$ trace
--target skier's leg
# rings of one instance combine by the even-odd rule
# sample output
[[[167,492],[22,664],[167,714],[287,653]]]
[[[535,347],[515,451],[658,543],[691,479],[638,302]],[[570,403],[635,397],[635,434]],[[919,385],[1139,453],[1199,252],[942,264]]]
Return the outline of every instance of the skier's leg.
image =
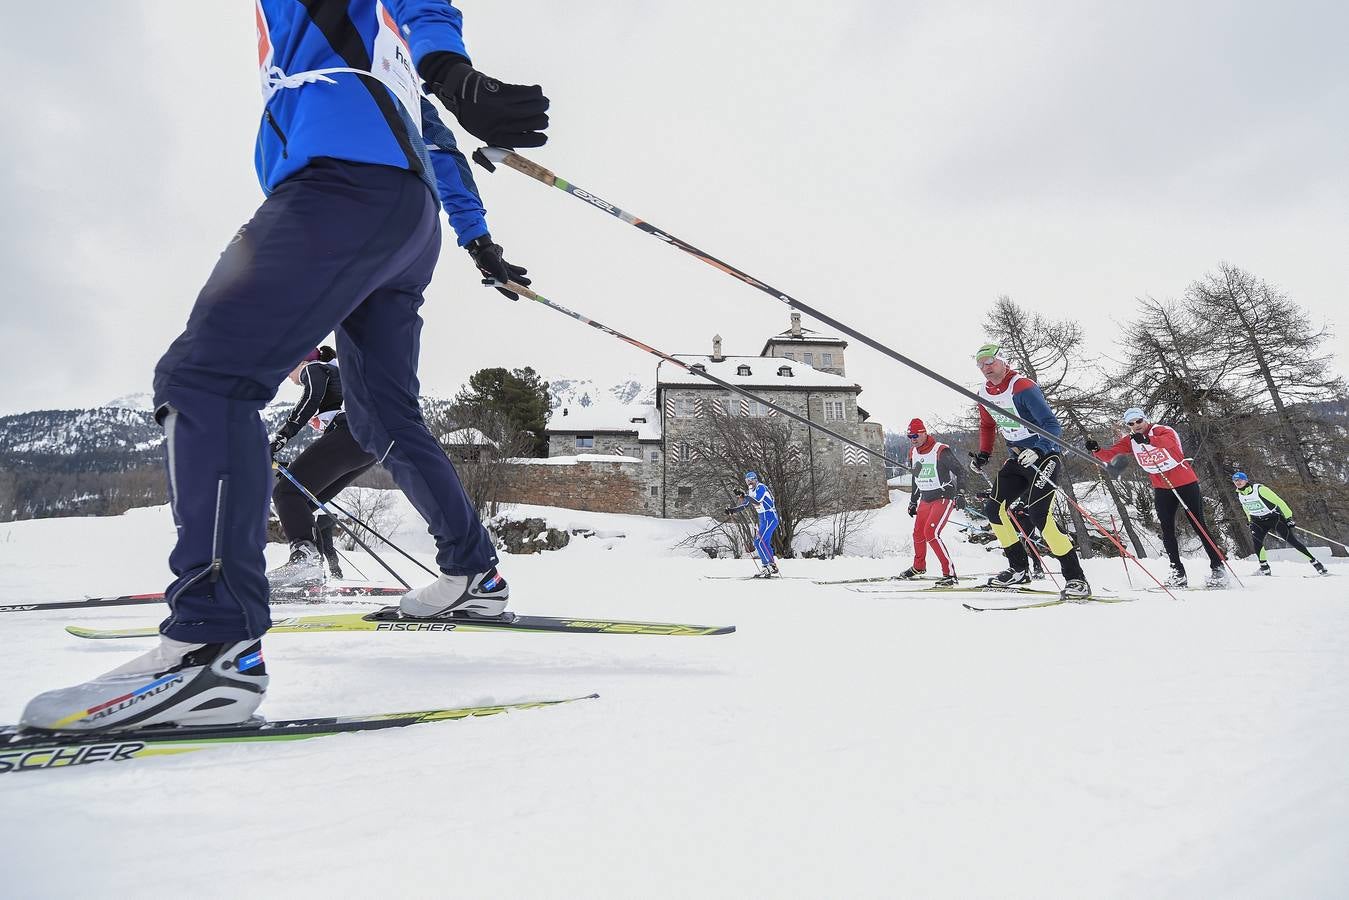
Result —
[[[287,540],[291,542],[312,539],[314,504],[288,479],[281,475],[273,491],[273,503]],[[334,474],[334,462],[331,451],[332,445],[323,435],[307,447],[286,467],[290,474],[311,493],[316,493],[324,487]]]
[[[1040,533],[1053,556],[1059,560],[1064,581],[1084,581],[1085,577],[1075,546],[1070,538],[1059,529],[1052,512],[1061,465],[1061,457],[1057,454],[1050,454],[1041,460],[1038,473],[1029,487],[1026,498],[1025,515]]]
[[[328,503],[377,462],[376,457],[364,450],[352,435],[345,415],[334,420],[324,433],[322,440],[327,442],[327,454],[332,461],[330,470],[320,487],[312,490],[319,502]]]
[[[760,526],[757,539],[760,555],[766,567],[771,567],[776,565],[775,555],[772,546],[772,537],[778,526],[779,520],[776,515],[766,514],[760,517]]]
[[[931,544],[933,551],[939,562],[944,576],[952,575],[954,572],[947,549],[941,538],[941,532],[951,515],[954,505],[952,499],[940,498],[929,503],[930,509],[926,517],[925,526],[926,542]]]
[[[1176,497],[1170,489],[1157,487],[1154,491],[1154,502],[1158,516],[1163,545],[1173,571],[1182,575],[1185,571],[1179,552],[1176,528],[1176,517],[1180,507]]]
[[[923,572],[926,568],[926,554],[928,539],[927,519],[931,510],[931,505],[929,501],[920,500],[918,506],[913,528],[913,556],[912,569],[917,572]]]
[[[1320,564],[1312,552],[1299,539],[1293,529],[1289,527],[1283,519],[1277,517],[1274,527],[1278,536],[1290,546],[1299,552],[1319,568]]]
[[[402,185],[430,194],[415,175],[390,168],[318,160],[279,186],[225,250],[197,300],[186,327],[155,368],[156,417],[165,426],[170,488],[179,537],[169,563],[177,578],[166,591],[171,611],[161,630],[170,638],[197,643],[258,637],[269,625],[263,551],[270,482],[265,432],[258,415],[294,364],[398,265],[409,231]]]
[[[1250,528],[1257,557],[1263,568],[1267,563],[1267,554],[1265,546],[1265,540],[1274,524],[1275,516],[1253,516],[1250,521]]]
[[[1190,511],[1186,516],[1187,521],[1198,536],[1209,559],[1211,569],[1221,569],[1224,565],[1224,560],[1214,545],[1212,539],[1212,532],[1206,524],[1203,509],[1202,495],[1198,482],[1193,482],[1175,489],[1184,500]]]

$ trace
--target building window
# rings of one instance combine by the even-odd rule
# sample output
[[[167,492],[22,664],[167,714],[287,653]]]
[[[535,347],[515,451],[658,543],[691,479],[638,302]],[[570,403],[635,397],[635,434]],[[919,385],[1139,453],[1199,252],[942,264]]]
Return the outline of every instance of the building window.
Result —
[[[748,400],[748,415],[755,417],[765,417],[771,415],[771,408],[759,400]]]
[[[796,356],[794,352],[789,351],[784,353],[785,358],[790,359],[788,360],[796,361]]]
[[[845,417],[845,405],[843,401],[825,401],[824,404],[825,421],[842,421]]]
[[[699,413],[700,404],[694,399],[690,398],[676,398],[674,402],[673,410],[676,417],[682,417],[689,418],[696,417]]]
[[[752,374],[750,366],[744,364],[737,366],[736,374],[739,376],[749,376]]]
[[[833,354],[828,352],[822,353],[822,367],[831,367],[834,365],[833,358]]]
[[[577,435],[575,440],[577,449],[594,449],[594,435]]]
[[[657,462],[659,459],[659,454],[657,450],[650,450],[650,462]]]
[[[777,374],[781,377],[793,377],[793,369],[789,366],[785,365],[779,367]]]
[[[654,485],[649,488],[650,496],[654,498],[659,496],[659,487]]]
[[[691,498],[693,493],[692,487],[678,487],[678,497],[683,498]]]
[[[807,365],[814,366],[814,356],[813,352],[807,351],[803,353],[803,360]]]

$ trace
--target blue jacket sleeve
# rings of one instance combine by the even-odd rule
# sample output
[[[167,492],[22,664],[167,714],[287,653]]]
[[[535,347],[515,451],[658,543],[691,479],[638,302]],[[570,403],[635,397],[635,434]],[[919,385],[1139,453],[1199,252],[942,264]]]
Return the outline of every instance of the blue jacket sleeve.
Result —
[[[432,52],[447,51],[469,58],[462,36],[462,14],[447,0],[384,0],[394,19],[403,30],[413,54],[414,65],[419,66],[424,56]]]
[[[438,194],[450,222],[456,233],[458,245],[462,247],[478,237],[488,234],[484,208],[468,162],[458,149],[454,136],[439,117],[435,107],[423,96],[421,102],[424,141],[434,169]]]
[[[1013,401],[1019,415],[1055,437],[1061,435],[1062,429],[1059,421],[1048,405],[1041,389],[1037,384],[1014,394]],[[1036,434],[1033,442],[1029,445],[1045,454],[1057,452],[1059,448],[1056,444]]]

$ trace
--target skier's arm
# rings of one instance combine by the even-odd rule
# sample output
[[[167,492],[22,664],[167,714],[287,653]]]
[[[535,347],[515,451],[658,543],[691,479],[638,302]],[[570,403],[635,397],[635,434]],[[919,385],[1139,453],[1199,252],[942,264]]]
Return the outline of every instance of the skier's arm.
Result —
[[[420,67],[420,63],[428,54],[436,52],[447,52],[455,54],[469,61],[462,34],[462,14],[447,0],[386,0],[385,4],[407,39],[413,55],[414,66]]]
[[[1033,383],[1023,387],[1013,394],[1013,403],[1020,416],[1056,438],[1061,435],[1062,429],[1061,424],[1049,406],[1040,387]],[[1043,453],[1053,453],[1059,450],[1059,444],[1036,434],[1034,446]]]
[[[978,408],[979,418],[979,442],[980,452],[987,455],[992,453],[996,434],[996,424],[985,407],[981,404]]]
[[[938,455],[937,460],[938,476],[945,496],[954,497],[964,486],[964,478],[963,469],[959,464],[954,451],[948,445]]]
[[[444,124],[431,102],[422,96],[421,107],[423,126],[423,137],[434,169],[439,197],[449,220],[456,233],[458,246],[464,247],[477,238],[490,235],[485,217],[485,210],[467,160],[458,149],[453,133]]]
[[[1288,504],[1275,492],[1264,484],[1259,486],[1259,493],[1260,497],[1277,508],[1281,516],[1285,519],[1292,519],[1293,515],[1292,511]]]
[[[1183,462],[1184,452],[1178,435],[1172,428],[1156,424],[1149,432],[1148,439],[1152,446],[1164,449],[1178,462]]]
[[[1131,438],[1127,434],[1122,437],[1113,445],[1094,451],[1093,455],[1104,462],[1109,462],[1117,456],[1126,453],[1131,453]]]
[[[303,395],[279,430],[278,435],[288,440],[296,434],[317,412],[329,385],[329,376],[327,366],[321,363],[310,363],[301,370],[300,382],[304,390]]]

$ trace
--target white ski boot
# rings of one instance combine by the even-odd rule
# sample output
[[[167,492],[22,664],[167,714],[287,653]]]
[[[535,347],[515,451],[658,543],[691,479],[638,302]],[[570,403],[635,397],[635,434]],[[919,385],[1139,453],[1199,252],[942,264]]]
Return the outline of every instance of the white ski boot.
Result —
[[[920,570],[911,566],[894,577],[898,580],[909,580],[921,578],[925,574],[925,570]]]
[[[1206,580],[1204,585],[1206,589],[1219,589],[1227,586],[1227,574],[1224,568],[1220,566],[1211,568],[1210,572]]]
[[[1317,574],[1323,576],[1329,576],[1330,574],[1324,564],[1317,560],[1313,559],[1311,562]]]
[[[502,618],[514,615],[505,611],[510,592],[506,580],[494,569],[471,576],[441,574],[435,582],[409,591],[401,598],[399,609],[404,616],[418,618],[449,618],[458,616],[468,618]]]
[[[1029,584],[1031,580],[1029,572],[1025,570],[1006,569],[987,579],[986,585],[990,587],[1009,587]]]
[[[1164,582],[1164,586],[1170,588],[1184,588],[1188,587],[1188,578],[1184,569],[1172,566],[1169,578]]]
[[[324,559],[313,541],[302,539],[291,542],[291,555],[286,563],[267,573],[268,582],[271,588],[284,590],[306,588],[323,585],[325,577],[323,567]]]
[[[265,695],[269,680],[259,639],[209,644],[186,643],[161,636],[159,644],[152,650],[115,669],[82,684],[46,692],[29,701],[20,719],[24,727],[54,731],[98,732],[167,724],[189,726],[236,724],[249,721]]]
[[[1272,576],[1272,571],[1270,565],[1267,561],[1260,561],[1258,570],[1254,574],[1258,576]]]
[[[1080,579],[1068,580],[1060,593],[1060,598],[1068,602],[1085,603],[1091,598],[1091,587],[1087,581]]]

